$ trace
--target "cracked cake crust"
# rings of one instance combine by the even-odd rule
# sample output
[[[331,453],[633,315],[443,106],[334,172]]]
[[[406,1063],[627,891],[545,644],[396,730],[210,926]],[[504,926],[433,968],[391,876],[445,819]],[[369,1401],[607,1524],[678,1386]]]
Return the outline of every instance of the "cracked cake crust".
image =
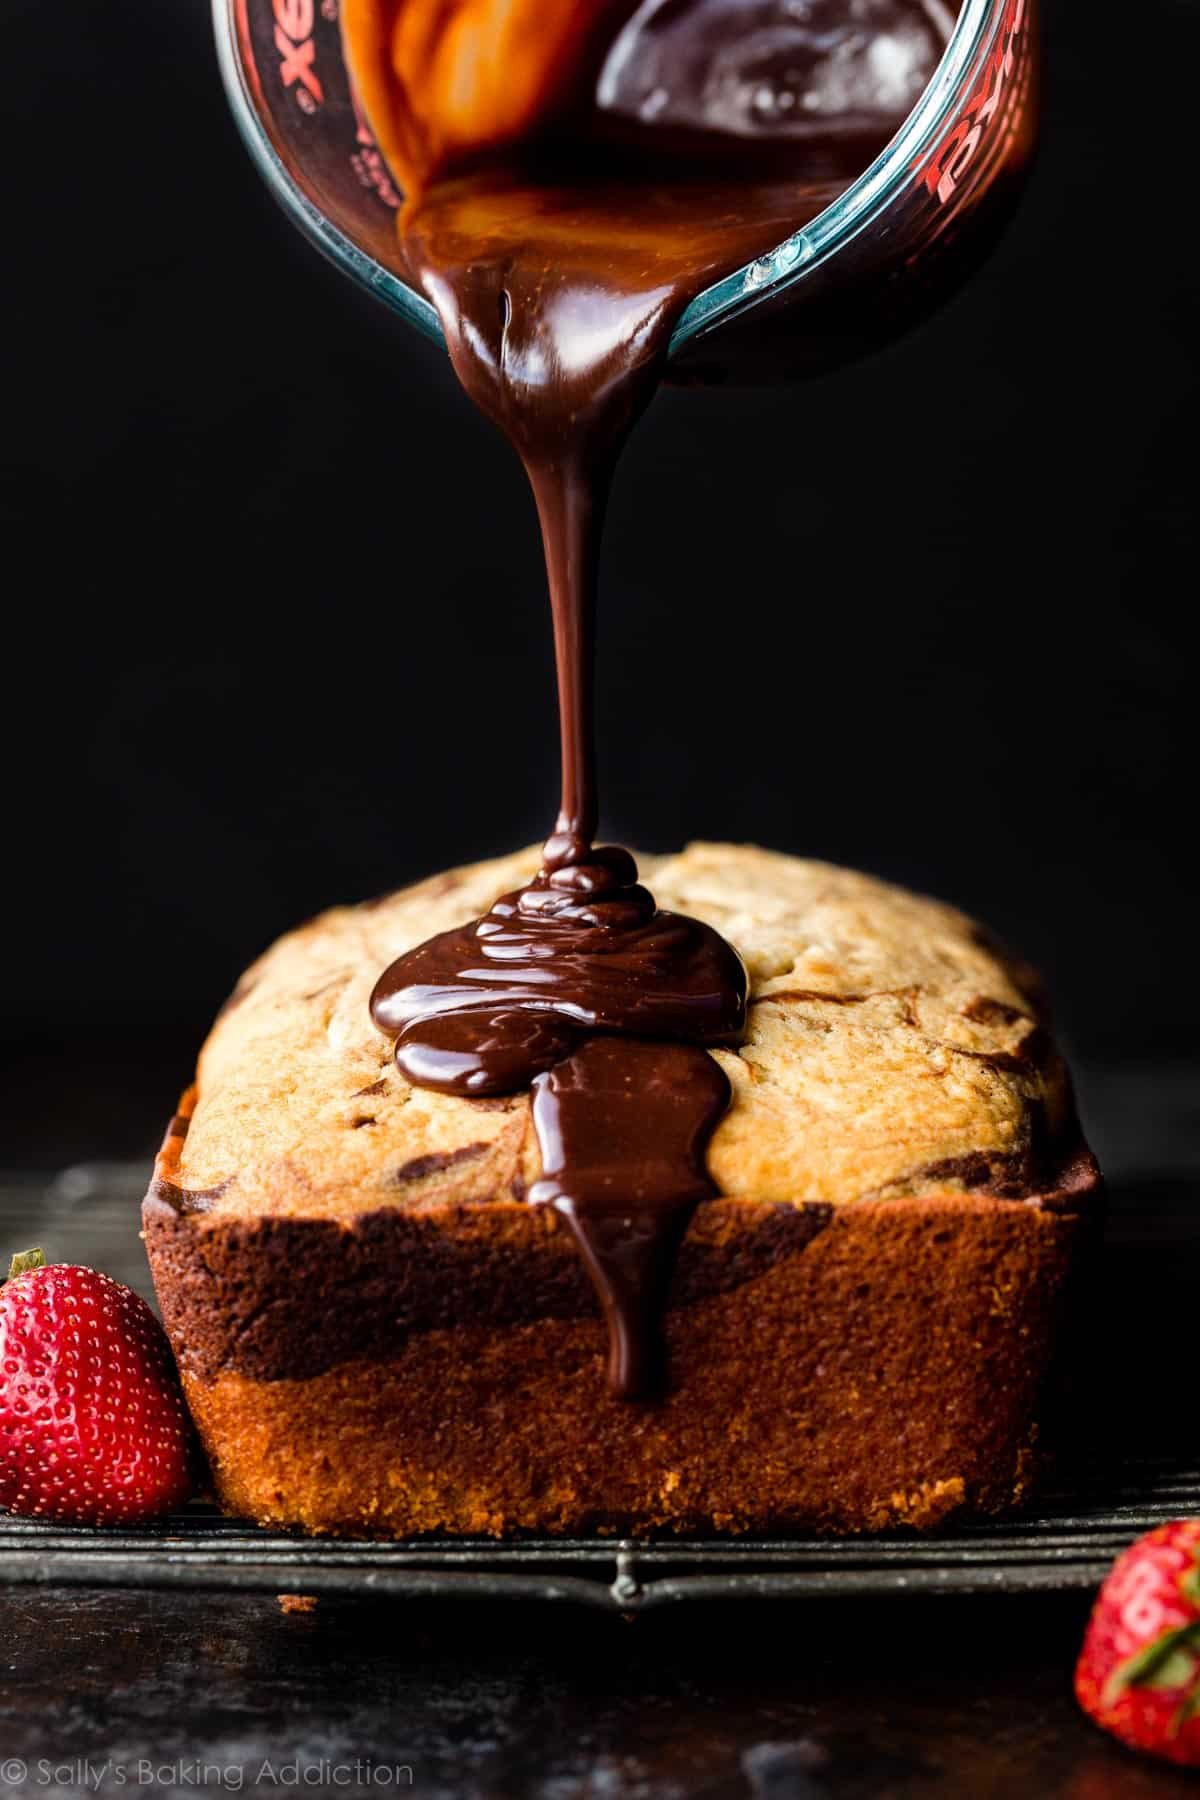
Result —
[[[706,919],[741,950],[751,977],[749,1031],[738,1052],[716,1051],[734,1098],[709,1147],[708,1167],[723,1196],[698,1208],[681,1254],[666,1323],[672,1384],[661,1402],[627,1406],[604,1391],[605,1331],[576,1250],[552,1214],[523,1204],[539,1166],[527,1095],[473,1102],[408,1086],[366,1007],[376,974],[404,949],[479,913],[536,869],[536,851],[447,873],[374,903],[330,912],[279,941],[243,978],[203,1048],[196,1085],[168,1134],[143,1214],[162,1310],[224,1504],[262,1520],[344,1532],[755,1528],[871,1529],[1012,1505],[1028,1487],[1046,1382],[1078,1255],[1095,1212],[1099,1178],[1078,1133],[1067,1075],[1045,1028],[1035,980],[959,912],[863,875],[748,847],[701,845],[642,866],[661,904]]]

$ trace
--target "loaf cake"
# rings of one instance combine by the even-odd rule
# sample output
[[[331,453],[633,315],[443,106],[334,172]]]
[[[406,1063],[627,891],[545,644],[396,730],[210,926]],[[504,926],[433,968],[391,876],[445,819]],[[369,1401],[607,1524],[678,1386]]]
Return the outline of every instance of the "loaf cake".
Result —
[[[666,1315],[669,1385],[655,1401],[621,1402],[605,1386],[606,1331],[583,1264],[561,1219],[524,1199],[539,1170],[528,1095],[470,1101],[408,1085],[367,1011],[374,979],[401,951],[478,914],[537,870],[536,850],[446,873],[376,902],[330,912],[282,939],[246,973],[216,1023],[160,1155],[142,1216],[155,1287],[222,1505],[263,1523],[358,1535],[885,1529],[995,1513],[1025,1498],[1045,1444],[1045,1417],[1077,1268],[1098,1209],[1099,1175],[1079,1133],[1066,1071],[1045,1030],[1035,979],[958,911],[861,874],[749,847],[697,844],[675,857],[641,860],[660,903],[710,922],[739,949],[751,977],[749,1029],[738,1051],[713,1051],[732,1083],[732,1105],[709,1143],[708,1169],[721,1196],[697,1207],[678,1259]]]

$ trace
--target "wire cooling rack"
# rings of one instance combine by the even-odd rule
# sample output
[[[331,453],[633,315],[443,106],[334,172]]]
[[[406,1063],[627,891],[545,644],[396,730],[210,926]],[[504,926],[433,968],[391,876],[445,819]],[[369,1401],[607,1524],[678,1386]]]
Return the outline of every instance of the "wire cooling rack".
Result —
[[[11,1518],[0,1520],[0,1582],[44,1585],[139,1588],[201,1588],[269,1594],[300,1593],[322,1597],[503,1597],[580,1602],[629,1614],[685,1600],[1088,1589],[1100,1581],[1115,1555],[1144,1530],[1167,1519],[1200,1511],[1200,1470],[1145,1462],[1128,1468],[1117,1489],[1103,1476],[1047,1497],[1037,1517],[917,1537],[688,1540],[659,1543],[610,1539],[372,1543],[303,1539],[256,1529],[195,1505],[157,1526],[124,1531],[60,1527]]]
[[[1124,1546],[1158,1522],[1200,1513],[1200,1441],[1192,1434],[1187,1396],[1200,1257],[1199,1180],[1149,1184],[1114,1214],[1098,1303],[1111,1314],[1117,1376],[1106,1373],[1095,1427],[1086,1434],[1098,1452],[1042,1495],[1037,1513],[939,1533],[849,1538],[739,1538],[647,1541],[623,1539],[423,1540],[394,1543],[316,1540],[261,1530],[196,1503],[152,1527],[117,1530],[70,1528],[0,1515],[0,1582],[31,1585],[215,1590],[328,1597],[501,1597],[572,1601],[628,1614],[693,1599],[1048,1591],[1092,1588]],[[148,1277],[134,1222],[146,1172],[139,1166],[97,1165],[69,1170],[49,1183],[0,1179],[0,1239],[18,1248],[41,1240],[51,1258],[92,1262],[149,1294]]]

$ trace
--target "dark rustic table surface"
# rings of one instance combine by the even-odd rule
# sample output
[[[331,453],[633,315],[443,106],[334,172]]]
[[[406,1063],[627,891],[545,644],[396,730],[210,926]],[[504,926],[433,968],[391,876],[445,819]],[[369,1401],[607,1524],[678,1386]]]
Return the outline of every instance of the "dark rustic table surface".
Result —
[[[491,1601],[326,1601],[302,1613],[252,1594],[0,1587],[0,1792],[70,1794],[138,1789],[164,1793],[301,1790],[574,1800],[574,1796],[965,1796],[1120,1800],[1200,1793],[1200,1780],[1132,1757],[1095,1730],[1074,1708],[1069,1677],[1089,1604],[1085,1594],[1014,1594],[685,1604],[629,1620],[580,1608]],[[1195,1247],[1200,1243],[1200,1081],[1192,1069],[1093,1075],[1084,1085],[1085,1114],[1112,1181],[1116,1244],[1102,1277],[1100,1317],[1123,1380],[1103,1393],[1091,1429],[1149,1433],[1194,1414]],[[87,1171],[54,1179],[27,1173],[0,1186],[5,1231],[33,1241],[86,1214]],[[83,1258],[74,1240],[46,1244],[54,1256]]]

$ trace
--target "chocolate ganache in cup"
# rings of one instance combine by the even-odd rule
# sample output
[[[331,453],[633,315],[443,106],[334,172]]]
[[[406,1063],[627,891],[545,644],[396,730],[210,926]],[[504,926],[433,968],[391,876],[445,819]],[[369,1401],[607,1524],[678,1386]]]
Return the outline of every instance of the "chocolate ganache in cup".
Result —
[[[746,1025],[747,977],[737,952],[705,923],[658,909],[627,850],[598,845],[591,691],[596,569],[606,497],[619,450],[661,376],[673,325],[698,292],[802,227],[842,192],[885,145],[926,87],[954,22],[941,0],[477,0],[343,0],[346,55],[370,123],[407,196],[398,222],[406,264],[439,313],[454,366],[466,390],[521,454],[540,515],[552,609],[561,725],[562,804],[537,877],[478,920],[405,953],[379,979],[370,1002],[375,1023],[394,1038],[397,1066],[412,1083],[471,1098],[531,1090],[543,1172],[526,1199],[558,1210],[573,1231],[609,1322],[609,1386],[623,1399],[650,1395],[663,1380],[661,1326],[674,1258],[696,1204],[717,1192],[704,1166],[707,1141],[730,1101],[730,1084],[708,1047],[737,1046]]]

